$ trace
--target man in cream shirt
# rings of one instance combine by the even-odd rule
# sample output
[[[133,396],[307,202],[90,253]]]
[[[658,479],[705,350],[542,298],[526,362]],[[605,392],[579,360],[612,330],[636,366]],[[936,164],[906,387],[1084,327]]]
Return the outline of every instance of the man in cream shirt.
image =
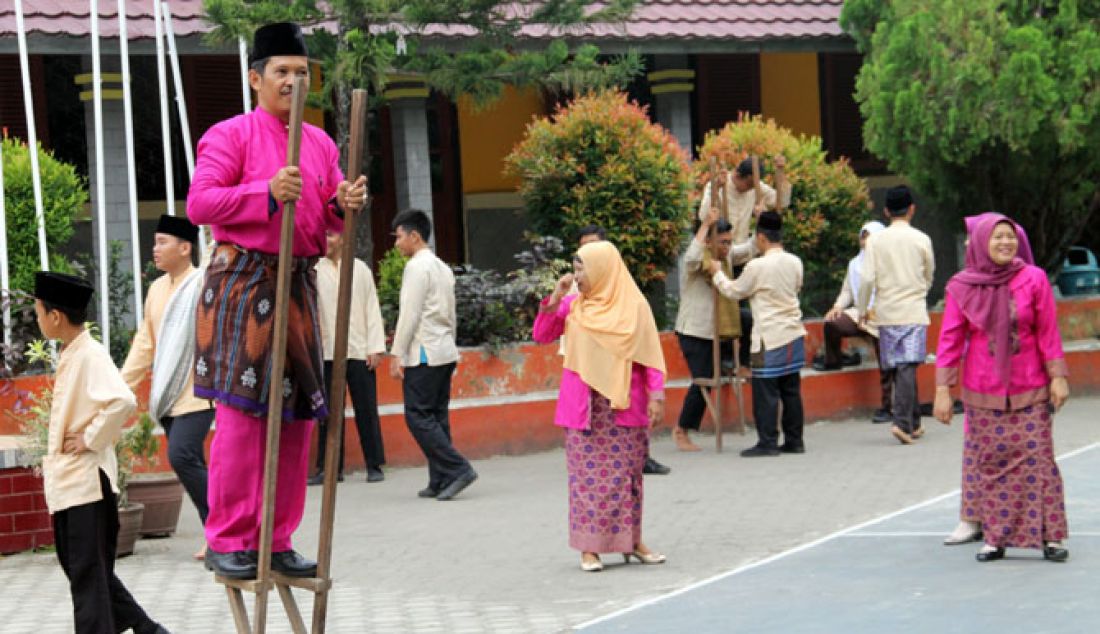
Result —
[[[399,213],[392,223],[396,248],[409,259],[404,268],[401,287],[399,315],[391,351],[390,375],[402,381],[406,423],[428,461],[430,483],[417,495],[442,501],[450,500],[476,480],[478,475],[467,460],[453,447],[448,414],[451,381],[459,356],[455,340],[457,322],[455,309],[454,276],[450,268],[435,255],[429,247],[431,224],[427,214],[417,209]]]
[[[376,372],[385,351],[384,330],[379,302],[371,270],[363,260],[355,259],[352,268],[352,286],[347,348],[346,386],[351,396],[358,434],[367,469],[366,481],[373,483],[383,481],[384,447],[378,414]],[[344,398],[331,395],[340,269],[340,255],[343,239],[341,232],[328,231],[327,236],[327,254],[316,263],[318,295],[318,312],[323,345],[325,386],[330,408],[344,409]],[[324,475],[322,471],[327,439],[327,422],[322,420],[319,424],[317,463],[319,472],[309,479],[309,485],[322,484]],[[341,439],[341,446],[338,452],[338,479],[343,481],[344,452]]]
[[[925,361],[927,328],[929,323],[927,308],[927,294],[933,282],[934,262],[931,240],[927,235],[911,226],[910,222],[916,211],[910,190],[903,185],[889,190],[886,196],[886,215],[891,225],[870,238],[866,244],[861,275],[862,280],[857,305],[862,321],[878,327],[882,367],[895,370],[892,434],[903,444],[910,444],[922,435],[917,390],[917,368]],[[873,294],[874,310],[868,308]]]

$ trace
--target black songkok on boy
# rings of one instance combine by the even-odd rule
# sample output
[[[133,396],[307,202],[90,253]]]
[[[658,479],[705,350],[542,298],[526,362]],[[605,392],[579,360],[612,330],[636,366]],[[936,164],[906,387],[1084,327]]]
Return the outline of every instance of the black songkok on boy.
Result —
[[[907,209],[913,204],[912,196],[908,187],[902,185],[889,189],[886,195],[885,204],[890,211],[895,212]]]
[[[186,241],[193,242],[197,241],[199,232],[197,227],[190,222],[187,218],[178,216],[173,216],[165,214],[160,217],[155,233],[171,235]]]
[[[67,309],[80,310],[86,309],[94,291],[93,287],[86,281],[78,277],[66,274],[46,271],[40,271],[35,274],[34,297],[55,306]]]

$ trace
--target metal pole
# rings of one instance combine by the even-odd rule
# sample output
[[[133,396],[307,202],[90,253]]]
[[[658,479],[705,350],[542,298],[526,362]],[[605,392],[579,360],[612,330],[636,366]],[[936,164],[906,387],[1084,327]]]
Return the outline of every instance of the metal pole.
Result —
[[[155,44],[157,63],[163,156],[165,179],[166,214],[175,216],[174,184],[173,169],[171,150],[171,137],[170,114],[168,103],[166,70],[164,60],[165,52],[160,0],[153,0],[153,13],[155,25]]]
[[[100,302],[100,328],[104,345],[109,347],[110,337],[109,308],[109,291],[108,268],[109,256],[106,235],[105,177],[103,143],[102,83],[99,39],[98,0],[89,0],[91,23],[92,62],[93,68],[93,102],[94,122],[96,191],[96,204],[98,227]]]
[[[252,111],[251,90],[248,77],[247,44],[244,38],[242,37],[238,39],[238,48],[241,72],[242,92],[242,101],[244,114]]]
[[[140,324],[143,320],[143,307],[142,296],[139,221],[134,152],[134,142],[132,100],[131,94],[126,5],[125,0],[118,0],[119,41],[121,66],[123,98],[124,121],[129,209],[130,213],[131,253],[133,265],[134,303],[135,324]]]
[[[7,345],[12,346],[11,332],[10,285],[7,236],[6,229],[6,212],[3,173],[3,139],[0,137],[0,287],[8,295],[4,303],[3,314],[3,325],[4,341]]]
[[[40,266],[43,271],[49,271],[48,247],[45,228],[44,209],[35,120],[33,104],[33,97],[30,76],[23,8],[23,0],[15,0],[16,25],[22,79],[24,107],[27,126],[27,142],[31,167],[32,183],[36,214],[40,261]]]
[[[162,15],[169,51],[169,59],[171,64],[175,89],[175,97],[188,170],[189,182],[194,176],[195,162],[183,85],[180,69],[178,52],[175,40],[171,9],[166,0],[162,4]],[[205,262],[207,246],[207,231],[205,227],[199,227],[200,233],[198,244],[200,261]]]

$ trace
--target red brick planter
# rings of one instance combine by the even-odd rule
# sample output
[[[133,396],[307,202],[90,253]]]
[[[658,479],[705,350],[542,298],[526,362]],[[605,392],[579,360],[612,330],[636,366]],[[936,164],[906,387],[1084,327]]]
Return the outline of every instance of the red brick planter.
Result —
[[[34,474],[30,468],[22,467],[0,469],[0,555],[24,551],[52,545],[54,541],[52,526],[44,497],[42,479]]]

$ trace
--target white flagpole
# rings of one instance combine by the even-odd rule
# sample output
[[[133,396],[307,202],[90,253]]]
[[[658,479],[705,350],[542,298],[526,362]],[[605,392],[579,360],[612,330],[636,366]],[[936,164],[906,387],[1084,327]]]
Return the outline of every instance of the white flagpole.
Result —
[[[126,4],[125,0],[118,0],[118,13],[123,100],[128,188],[133,270],[135,324],[141,324],[143,320],[142,290],[138,203],[134,157],[134,141],[132,103],[130,80]]]
[[[238,40],[239,56],[241,72],[242,94],[242,101],[244,112],[246,114],[252,110],[251,95],[251,90],[248,77],[247,44],[244,38],[240,37]]]
[[[23,11],[23,0],[15,0],[17,33],[23,90],[23,96],[28,138],[27,142],[31,167],[33,191],[36,212],[37,228],[39,244],[40,268],[45,271],[49,270],[48,248],[46,238],[42,189],[32,91],[27,50],[26,33]]]
[[[106,221],[104,156],[103,147],[102,83],[99,38],[98,0],[89,0],[91,23],[91,33],[93,76],[93,100],[96,173],[96,203],[98,226],[100,301],[100,326],[103,344],[109,348],[110,343],[108,262],[109,258],[106,234],[107,230]]]
[[[160,107],[163,156],[165,175],[165,192],[168,215],[175,215],[174,186],[171,147],[170,113],[168,103],[166,70],[164,60],[165,52],[160,0],[152,0],[155,26],[156,49]]]
[[[186,159],[189,177],[193,177],[194,167],[194,158],[189,124],[177,49],[174,34],[171,11],[168,2],[164,1],[162,5],[162,16],[166,38],[169,50],[169,59],[171,66],[175,91],[175,97]]]
[[[6,223],[6,214],[3,171],[3,158],[2,139],[0,139],[0,287],[4,292],[8,293],[3,311],[3,325],[4,341],[7,345],[12,346],[11,332],[10,285]]]
[[[162,4],[162,16],[164,23],[164,28],[169,50],[169,55],[175,88],[175,95],[189,177],[189,182],[194,176],[195,162],[183,85],[180,69],[178,51],[176,45],[171,9],[166,0]],[[206,262],[207,232],[206,227],[199,227],[199,233],[198,246],[200,262]]]

